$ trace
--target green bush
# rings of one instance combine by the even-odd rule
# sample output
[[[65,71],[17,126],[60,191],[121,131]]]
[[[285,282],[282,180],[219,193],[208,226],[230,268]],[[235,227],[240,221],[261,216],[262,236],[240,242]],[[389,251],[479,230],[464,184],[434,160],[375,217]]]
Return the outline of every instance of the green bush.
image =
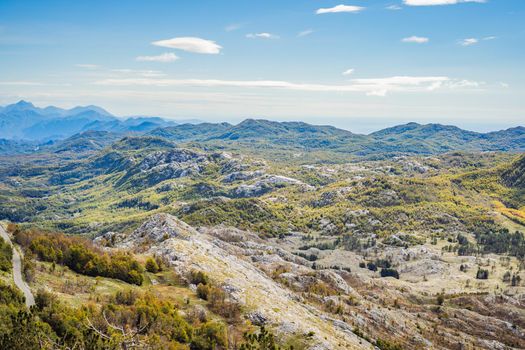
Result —
[[[160,271],[159,266],[154,258],[150,257],[146,260],[146,262],[145,266],[147,271],[151,273],[156,273]]]

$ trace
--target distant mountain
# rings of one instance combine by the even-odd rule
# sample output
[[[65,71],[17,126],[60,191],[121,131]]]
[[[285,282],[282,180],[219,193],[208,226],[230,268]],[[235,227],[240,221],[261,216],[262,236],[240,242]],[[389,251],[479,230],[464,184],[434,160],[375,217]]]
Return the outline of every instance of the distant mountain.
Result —
[[[198,142],[215,149],[231,149],[250,148],[255,152],[264,149],[275,149],[295,151],[335,151],[340,156],[350,155],[382,158],[396,155],[411,154],[431,155],[454,151],[491,151],[518,152],[525,151],[525,127],[518,127],[486,133],[480,133],[461,129],[451,125],[409,123],[388,128],[366,135],[357,134],[331,126],[321,125],[313,125],[302,122],[281,122],[258,119],[247,119],[235,125],[224,123],[179,124],[156,117],[132,117],[125,119],[115,117],[102,108],[95,106],[76,107],[71,109],[63,109],[52,106],[44,108],[35,107],[31,102],[22,101],[0,108],[0,139],[23,140],[33,141],[37,144],[48,141],[64,140],[74,135],[92,131],[106,132],[122,137],[128,135],[144,135],[163,138],[175,143]],[[3,150],[9,149],[9,143],[4,143]],[[13,149],[27,149],[18,147],[13,143]]]
[[[81,153],[99,150],[104,148],[112,144],[121,138],[121,135],[105,131],[87,131],[72,136],[64,140],[59,141],[52,145],[49,149],[56,153],[72,152],[77,153]]]
[[[42,108],[36,107],[31,103],[23,100],[13,104],[0,108],[0,138],[11,139],[19,139],[37,141],[58,140],[67,138],[78,133],[93,130],[124,134],[133,133],[144,133],[160,127],[166,127],[176,125],[176,123],[157,117],[135,117],[124,119],[119,119],[100,107],[92,105],[75,107],[70,109],[64,109],[53,106]]]
[[[204,141],[211,137],[222,133],[232,127],[232,125],[228,123],[201,123],[199,124],[183,124],[175,126],[155,129],[148,133],[148,135],[162,137],[175,142],[200,141]]]
[[[400,125],[378,131],[368,135],[375,141],[381,141],[381,147],[393,149],[397,147],[403,152],[427,154],[441,153],[456,150],[479,151],[521,151],[525,150],[525,128],[520,127],[488,133],[480,133],[464,130],[454,126],[435,124],[429,124],[423,125],[416,123],[407,123],[409,124]]]
[[[55,118],[39,122],[23,130],[23,138],[31,140],[62,139],[85,130],[85,126],[96,121],[102,121],[106,122],[111,121],[118,121],[115,117],[103,115],[96,111],[92,110],[83,110],[77,114],[70,116]]]
[[[38,146],[34,142],[0,139],[0,155],[11,155],[16,154],[31,153],[36,150]]]
[[[525,150],[525,127],[520,126],[518,127],[511,128],[504,130],[491,132],[483,134],[482,138],[486,140],[493,147],[497,150],[509,151],[516,150]]]
[[[303,122],[279,122],[264,120],[248,119],[236,125],[225,123],[182,124],[173,127],[161,128],[150,131],[148,135],[162,137],[178,143],[195,141],[224,146],[236,144],[240,146],[270,148],[274,147],[300,149],[330,150],[362,156],[387,156],[399,154],[437,154],[452,151],[512,151],[516,152],[525,151],[525,128],[520,127],[488,133],[480,133],[464,130],[454,126],[435,124],[422,125],[415,123],[410,123],[381,130],[368,135],[360,135],[330,126],[311,125]]]
[[[35,107],[31,102],[22,101],[3,107],[0,111],[0,138],[14,139],[41,140],[63,138],[70,136],[80,131],[85,124],[97,120],[108,120],[116,118],[102,108],[95,106],[77,107],[70,109],[63,109],[52,106],[44,108]]]
[[[229,128],[226,132],[215,137],[219,139],[228,139],[232,140],[245,139],[257,139],[263,137],[271,138],[280,137],[285,137],[297,134],[307,137],[314,135],[317,137],[323,135],[327,137],[337,136],[340,137],[351,137],[355,135],[350,132],[330,126],[322,126],[312,125],[302,122],[280,122],[264,120],[247,119],[242,122]]]
[[[87,124],[84,126],[83,130],[91,130],[108,131],[118,133],[143,133],[162,127],[167,127],[176,125],[176,123],[172,121],[167,121],[158,117],[131,117],[124,120],[116,120],[105,121],[97,120]]]

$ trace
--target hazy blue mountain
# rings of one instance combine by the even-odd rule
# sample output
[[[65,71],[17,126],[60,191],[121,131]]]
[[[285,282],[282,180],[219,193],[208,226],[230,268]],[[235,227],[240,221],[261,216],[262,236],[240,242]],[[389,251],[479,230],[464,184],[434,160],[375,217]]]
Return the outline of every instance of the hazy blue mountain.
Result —
[[[35,107],[31,102],[22,101],[3,107],[0,111],[0,138],[17,139],[41,140],[67,137],[82,130],[83,125],[95,120],[108,120],[116,118],[102,108],[95,106],[77,107],[70,109],[62,109],[57,107],[51,106],[44,108]]]
[[[98,120],[89,123],[84,126],[83,130],[91,130],[108,131],[116,133],[143,133],[162,127],[174,126],[176,123],[171,121],[167,121],[158,117],[131,117],[124,120],[116,119],[108,121]]]
[[[38,147],[36,143],[28,141],[9,140],[5,139],[0,139],[0,155],[10,155],[34,152]]]
[[[35,107],[32,103],[22,100],[17,103],[0,108],[0,138],[11,139],[19,139],[39,141],[56,140],[64,139],[81,132],[90,131],[105,131],[122,134],[135,133],[144,133],[160,127],[176,126],[174,121],[167,121],[158,117],[131,117],[124,119],[119,119],[100,107],[92,105],[75,107],[70,109],[64,109],[53,106],[43,108]]]
[[[99,114],[99,112],[92,110],[83,110],[77,114],[69,116],[50,119],[41,121],[23,130],[23,138],[31,140],[60,139],[66,138],[72,135],[80,132],[84,130],[86,125],[95,121],[103,121],[105,122],[118,120],[115,117]]]
[[[260,147],[269,148],[312,150],[330,150],[345,154],[385,157],[398,154],[437,154],[452,151],[508,151],[517,152],[525,150],[525,128],[521,126],[504,130],[482,133],[465,130],[452,125],[409,123],[388,128],[366,135],[361,135],[331,126],[313,125],[302,122],[280,122],[257,119],[247,119],[235,125],[224,123],[179,124],[156,117],[130,117],[126,119],[117,118],[102,108],[93,105],[68,109],[63,109],[52,106],[44,108],[35,107],[31,102],[22,101],[0,108],[0,138],[9,139],[23,139],[40,143],[50,140],[59,140],[90,131],[106,132],[121,136],[133,134],[161,137],[177,143],[186,142],[204,142],[213,147],[250,147],[256,149]],[[26,149],[18,144],[13,144],[13,149]],[[4,143],[4,150],[10,147],[8,143]],[[84,150],[90,147],[78,146]]]

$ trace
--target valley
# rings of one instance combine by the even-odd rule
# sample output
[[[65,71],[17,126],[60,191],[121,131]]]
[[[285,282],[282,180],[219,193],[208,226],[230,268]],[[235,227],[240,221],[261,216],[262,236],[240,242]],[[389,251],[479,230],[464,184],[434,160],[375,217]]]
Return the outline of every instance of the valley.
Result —
[[[525,203],[524,174],[525,128],[483,134],[435,124],[423,125],[412,123],[361,136],[338,128],[297,123],[247,120],[239,124],[179,124],[139,132],[87,131],[29,150],[12,147],[0,157],[0,219],[10,222],[9,231],[32,267],[27,276],[38,306],[44,292],[54,295],[60,306],[78,311],[75,321],[87,329],[69,339],[41,310],[32,316],[45,320],[57,334],[51,342],[64,347],[93,336],[101,342],[108,337],[117,344],[149,344],[150,348],[231,349],[248,349],[243,333],[265,329],[282,349],[460,349],[525,349],[525,273]],[[115,293],[137,292],[136,302],[154,295],[160,302],[176,303],[176,317],[184,319],[192,329],[187,338],[169,337],[153,319],[146,328],[118,313],[105,326],[102,310],[112,310]],[[202,345],[200,335],[212,320],[224,328],[224,337],[214,338],[215,345]],[[113,259],[121,259],[132,267],[127,276],[98,266],[101,260],[114,267]],[[118,338],[108,326],[120,322],[138,331]],[[92,260],[69,260],[75,245],[87,248]],[[164,267],[150,269],[152,256]],[[198,312],[208,314],[204,321],[192,316]],[[3,283],[11,283],[8,271],[2,274]],[[86,323],[97,318],[98,326]],[[260,344],[254,349],[270,349]]]

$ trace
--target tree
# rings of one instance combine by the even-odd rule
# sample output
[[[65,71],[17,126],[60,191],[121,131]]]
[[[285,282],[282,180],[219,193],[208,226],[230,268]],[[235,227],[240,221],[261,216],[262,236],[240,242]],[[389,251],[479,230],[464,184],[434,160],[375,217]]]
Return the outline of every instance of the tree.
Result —
[[[399,274],[397,270],[390,268],[383,268],[380,273],[381,277],[393,277],[397,279],[399,279]]]
[[[262,325],[257,333],[245,333],[244,336],[245,343],[240,346],[240,350],[280,350],[279,346],[275,343],[274,335],[270,332]]]
[[[485,269],[478,268],[478,270],[476,274],[476,279],[488,279],[489,273],[489,271]]]

